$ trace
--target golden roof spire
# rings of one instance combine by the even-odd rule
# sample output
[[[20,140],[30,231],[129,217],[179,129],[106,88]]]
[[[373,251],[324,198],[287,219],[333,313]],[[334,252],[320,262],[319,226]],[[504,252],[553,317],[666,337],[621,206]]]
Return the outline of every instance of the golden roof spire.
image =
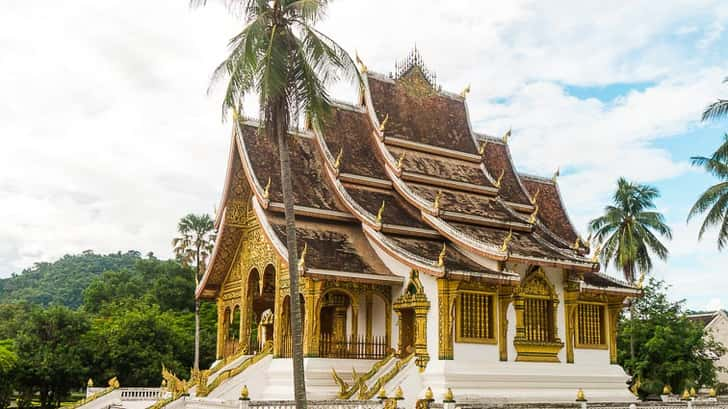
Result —
[[[339,151],[335,160],[334,167],[337,171],[338,171],[341,165],[341,162],[343,154],[343,147],[341,147]]]
[[[539,210],[539,206],[537,205],[536,205],[534,210],[530,216],[529,222],[530,224],[534,224],[536,221]]]
[[[463,98],[465,98],[470,91],[471,89],[470,84],[469,84],[461,91],[460,96]]]
[[[486,147],[488,143],[488,141],[486,140],[482,140],[479,146],[478,151],[479,155],[484,155]]]
[[[443,242],[443,246],[441,251],[438,257],[438,266],[440,267],[444,267],[444,260],[446,255],[447,249],[447,247],[446,242]]]
[[[388,112],[385,116],[385,117],[381,123],[379,128],[380,132],[384,132],[389,119],[389,117]]]
[[[531,204],[534,204],[535,206],[538,197],[540,193],[540,186],[532,197],[531,200]]]
[[[305,266],[305,260],[307,252],[307,244],[308,243],[304,242],[304,247],[299,257],[298,264],[299,272],[303,270]]]
[[[505,238],[501,247],[501,251],[506,252],[508,251],[509,247],[509,245],[512,239],[513,233],[512,228],[511,230],[510,228],[509,233]]]
[[[385,207],[386,202],[387,201],[383,200],[381,205],[378,211],[376,218],[377,223],[381,223],[382,222],[383,214]]]
[[[268,199],[270,194],[271,178],[269,177],[266,185],[264,189],[263,196],[266,199]]]
[[[506,168],[502,169],[500,174],[498,178],[495,183],[495,185],[498,189],[499,188],[501,187],[501,183],[505,173],[505,169]]]

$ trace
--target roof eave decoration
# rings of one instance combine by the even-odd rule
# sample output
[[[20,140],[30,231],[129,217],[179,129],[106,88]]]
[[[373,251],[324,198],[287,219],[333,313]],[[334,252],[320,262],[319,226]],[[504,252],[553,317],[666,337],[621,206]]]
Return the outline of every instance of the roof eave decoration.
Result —
[[[408,267],[428,274],[437,277],[443,277],[445,274],[444,266],[440,266],[436,261],[429,260],[405,250],[388,240],[383,234],[367,225],[363,225],[363,231],[368,238],[387,254]]]
[[[235,129],[236,127],[237,142],[238,150],[246,177],[252,189],[254,195],[260,203],[263,208],[268,208],[270,202],[269,198],[270,184],[270,177],[265,188],[261,186],[254,171],[244,142],[241,141],[242,136],[239,130],[239,125],[236,124]],[[255,122],[249,122],[245,125],[258,126]]]

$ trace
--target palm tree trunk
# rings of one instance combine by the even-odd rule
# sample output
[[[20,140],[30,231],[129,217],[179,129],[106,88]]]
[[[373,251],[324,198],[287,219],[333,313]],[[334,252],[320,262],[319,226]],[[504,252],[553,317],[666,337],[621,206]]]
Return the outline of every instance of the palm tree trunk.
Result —
[[[194,351],[194,359],[193,368],[195,372],[199,371],[199,357],[200,335],[200,318],[199,316],[200,302],[195,296],[195,328]],[[196,292],[199,279],[200,265],[200,247],[198,244],[197,248],[197,252],[195,283],[195,290]]]
[[[269,122],[275,124],[273,131],[277,140],[279,150],[281,174],[281,182],[285,214],[285,219],[287,240],[290,302],[290,324],[292,340],[292,350],[294,393],[297,409],[306,409],[306,399],[305,380],[303,364],[302,331],[302,320],[299,296],[298,254],[297,250],[293,192],[291,174],[291,168],[288,144],[288,113],[285,107],[285,101],[282,97],[273,103],[272,116],[273,120]]]

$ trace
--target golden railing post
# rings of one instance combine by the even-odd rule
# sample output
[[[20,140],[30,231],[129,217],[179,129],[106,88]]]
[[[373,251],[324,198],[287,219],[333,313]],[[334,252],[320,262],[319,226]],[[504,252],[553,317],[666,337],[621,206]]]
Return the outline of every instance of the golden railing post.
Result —
[[[580,320],[577,301],[578,295],[578,291],[573,291],[569,286],[570,282],[566,282],[566,290],[564,294],[565,310],[566,355],[566,359],[567,363],[574,363],[574,345],[576,341],[576,335],[577,321]]]
[[[373,323],[372,319],[373,307],[373,297],[371,293],[366,293],[365,298],[365,312],[366,316],[365,321],[365,333],[366,353],[371,355],[372,351],[372,345]],[[385,332],[389,331],[388,327]]]
[[[217,331],[216,354],[216,359],[223,359],[224,337],[224,306],[222,298],[217,298]]]

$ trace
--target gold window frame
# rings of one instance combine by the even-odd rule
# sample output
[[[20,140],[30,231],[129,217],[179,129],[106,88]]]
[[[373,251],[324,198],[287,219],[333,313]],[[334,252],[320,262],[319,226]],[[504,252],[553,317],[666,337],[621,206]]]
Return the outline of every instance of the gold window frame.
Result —
[[[497,324],[497,294],[494,292],[471,290],[458,290],[457,294],[455,328],[455,339],[456,343],[485,344],[494,345],[498,343],[497,336],[498,325]],[[463,300],[462,294],[475,294],[485,296],[489,298],[488,302],[489,308],[487,316],[489,331],[492,335],[487,338],[483,338],[465,337],[461,335],[462,324]]]
[[[574,325],[574,347],[577,349],[587,349],[606,350],[610,347],[608,346],[607,321],[608,317],[607,304],[599,302],[592,302],[578,301],[577,303],[575,320]],[[580,343],[580,310],[580,305],[595,305],[599,307],[601,311],[601,320],[599,320],[599,327],[601,340],[602,342],[598,344],[586,344]]]

